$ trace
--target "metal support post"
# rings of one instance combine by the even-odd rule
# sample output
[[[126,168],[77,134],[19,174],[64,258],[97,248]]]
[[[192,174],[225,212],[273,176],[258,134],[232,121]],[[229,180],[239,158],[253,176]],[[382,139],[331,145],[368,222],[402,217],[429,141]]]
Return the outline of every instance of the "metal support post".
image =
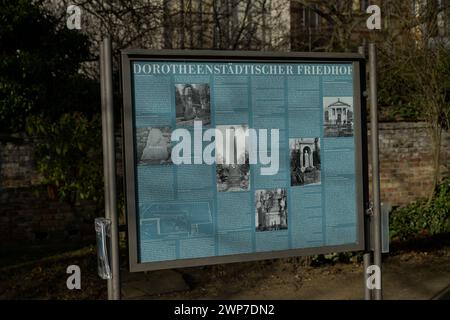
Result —
[[[111,245],[110,249],[112,278],[108,280],[108,300],[120,300],[120,294],[119,254],[119,240],[117,211],[116,192],[115,146],[114,125],[113,90],[112,73],[112,64],[111,41],[107,36],[102,42],[100,48],[101,93],[102,101],[102,123],[104,176],[105,198],[105,217],[111,220]]]

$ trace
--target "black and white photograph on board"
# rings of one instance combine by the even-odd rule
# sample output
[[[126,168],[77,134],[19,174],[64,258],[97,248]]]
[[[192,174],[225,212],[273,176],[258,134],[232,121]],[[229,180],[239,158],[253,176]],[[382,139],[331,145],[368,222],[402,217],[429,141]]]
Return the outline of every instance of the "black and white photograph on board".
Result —
[[[353,97],[324,97],[323,100],[324,137],[348,137],[353,136],[354,117],[353,112]]]
[[[290,164],[291,186],[301,186],[313,184],[321,184],[321,168],[320,145],[320,138],[316,137],[317,138],[307,138],[289,139],[290,160]]]
[[[201,121],[203,126],[210,124],[211,115],[210,102],[210,89],[209,84],[175,84],[176,121],[177,126],[192,126],[195,121]]]
[[[248,127],[247,125],[220,125],[215,128],[220,131],[223,139],[219,139],[216,135],[215,145],[216,159],[216,174],[217,192],[231,192],[248,191],[250,186],[250,169],[249,158]]]
[[[137,165],[149,165],[172,164],[171,157],[172,146],[171,141],[171,128],[167,126],[163,127],[152,127],[136,128],[136,147]]]
[[[255,197],[256,215],[255,219],[256,225],[256,231],[267,231],[286,230],[288,227],[288,222],[287,193],[286,189],[280,189],[258,190],[255,191]]]

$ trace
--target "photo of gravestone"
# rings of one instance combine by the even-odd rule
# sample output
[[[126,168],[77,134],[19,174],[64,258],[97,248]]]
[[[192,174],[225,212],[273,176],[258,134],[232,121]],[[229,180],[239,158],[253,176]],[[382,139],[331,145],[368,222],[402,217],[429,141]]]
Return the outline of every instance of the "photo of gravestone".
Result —
[[[202,121],[203,126],[210,124],[210,115],[211,111],[210,106],[210,89],[209,84],[175,84],[176,121],[177,126],[193,126],[194,121]]]
[[[290,164],[291,186],[302,186],[312,184],[321,184],[321,169],[320,146],[320,140],[317,136],[316,138],[307,138],[289,139],[290,160]]]
[[[229,192],[248,191],[250,186],[249,145],[247,135],[248,127],[245,125],[235,125],[233,126],[217,126],[217,128],[222,134],[222,140],[216,137],[216,182],[218,192]]]
[[[256,227],[256,231],[267,231],[286,230],[288,227],[288,221],[287,216],[288,212],[287,203],[287,194],[286,189],[276,189],[272,190],[256,190],[255,195],[256,217],[255,216]]]
[[[136,128],[136,147],[137,165],[149,165],[172,164],[171,157],[171,151],[172,147],[171,142],[171,127],[145,127],[145,128]]]
[[[324,97],[323,100],[324,137],[348,137],[353,136],[353,127],[354,123],[353,108],[353,97]]]

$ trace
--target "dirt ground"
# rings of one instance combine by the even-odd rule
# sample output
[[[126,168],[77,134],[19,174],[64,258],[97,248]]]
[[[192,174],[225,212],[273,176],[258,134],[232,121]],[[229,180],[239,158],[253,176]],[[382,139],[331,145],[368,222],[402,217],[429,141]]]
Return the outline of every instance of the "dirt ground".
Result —
[[[140,275],[138,282],[130,281],[124,280],[124,298],[137,299],[364,299],[363,265],[355,256],[349,262],[331,263],[327,261],[318,266],[311,266],[311,259],[300,258],[263,261],[181,269],[175,271],[155,271]],[[450,285],[450,235],[395,246],[393,252],[383,256],[383,286],[385,299],[431,299]],[[164,279],[171,283],[166,291],[180,291],[163,294],[165,282],[157,279]],[[177,280],[177,273],[184,280],[186,288],[181,281]],[[140,283],[131,290],[127,290],[134,283]]]
[[[266,262],[238,264],[234,265],[217,267],[210,271],[196,270],[182,270],[182,275],[193,288],[190,290],[165,294],[150,295],[140,298],[161,299],[363,299],[364,295],[363,278],[363,268],[361,263],[340,263],[316,267],[304,266],[291,260],[276,260]],[[384,294],[384,299],[430,299],[445,288],[450,285],[450,251],[447,249],[439,252],[411,252],[389,257],[385,257],[383,274]]]
[[[332,262],[328,260],[297,258],[240,263],[130,274],[127,270],[125,254],[122,258],[122,287],[124,299],[364,299],[363,266],[356,255],[346,262]],[[106,299],[106,282],[97,276],[95,246],[88,246],[81,249],[60,253],[43,252],[39,258],[34,250],[33,257],[28,259],[22,254],[16,254],[21,259],[13,259],[2,254],[0,258],[0,299]],[[450,234],[443,237],[397,246],[390,254],[383,256],[383,282],[385,299],[430,299],[450,285]],[[82,271],[81,290],[70,291],[66,287],[66,267],[72,264],[78,264]]]

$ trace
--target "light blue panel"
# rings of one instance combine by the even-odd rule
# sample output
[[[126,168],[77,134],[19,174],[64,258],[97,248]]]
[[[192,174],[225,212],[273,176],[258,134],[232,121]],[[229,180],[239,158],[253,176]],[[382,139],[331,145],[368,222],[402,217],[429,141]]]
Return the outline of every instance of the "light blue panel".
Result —
[[[354,174],[355,170],[354,140],[353,137],[349,138],[343,138],[345,137],[333,139],[329,138],[323,138],[323,147],[321,150],[323,154],[323,162],[327,164],[322,168],[326,176],[332,176],[339,175],[343,174],[348,175]]]
[[[348,96],[349,97],[353,96],[353,84],[351,75],[325,75],[322,77],[323,81],[323,97],[344,97]],[[337,68],[343,68],[345,69],[352,68],[352,64],[347,64],[333,65],[329,64],[325,66]]]
[[[140,206],[140,215],[139,219],[141,231],[140,237],[145,240],[165,238],[172,239],[201,237],[206,235],[213,236],[213,231],[212,206],[210,202],[204,201],[184,202],[159,202]]]
[[[331,246],[340,245],[346,245],[355,243],[357,241],[356,232],[356,227],[353,223],[348,225],[327,226],[326,233],[327,231],[327,245]]]
[[[337,245],[355,243],[357,239],[356,236],[356,227],[357,218],[356,214],[355,187],[355,179],[353,175],[341,175],[333,177],[326,176],[324,183],[325,195],[326,229],[327,245]]]
[[[209,257],[215,255],[215,241],[214,237],[210,237],[206,238],[197,238],[180,240],[179,243],[180,259],[194,258]]]
[[[210,126],[247,124],[252,129],[279,129],[279,166],[276,175],[265,176],[261,174],[261,164],[251,164],[250,169],[250,186],[248,191],[217,192],[215,165],[198,164],[168,165],[146,165],[137,167],[137,182],[139,251],[141,262],[160,261],[306,248],[356,243],[357,239],[357,222],[355,192],[355,146],[354,137],[324,138],[324,103],[330,104],[341,98],[352,99],[353,93],[352,64],[289,63],[285,64],[200,62],[136,62],[136,68],[147,71],[133,75],[133,97],[135,113],[135,127],[163,126],[178,127],[175,112],[175,84],[208,84],[210,89],[211,125],[204,126],[204,130]],[[291,186],[290,175],[289,138],[315,138],[321,138],[321,185]],[[255,231],[256,206],[254,197],[256,190],[286,188],[288,209],[288,230],[266,231]],[[185,126],[193,135],[192,126],[187,120]],[[349,74],[337,75],[336,69]],[[275,73],[262,76],[262,72]],[[203,148],[210,142],[202,143]]]
[[[318,125],[321,121],[322,114],[321,109],[322,104],[320,92],[320,77],[308,76],[289,76],[287,81],[288,85],[288,110],[289,132],[289,137],[295,138],[302,137],[319,137],[321,132],[321,126]]]
[[[289,135],[291,138],[304,137],[319,137],[321,132],[321,127],[316,125],[321,122],[321,113],[316,109],[305,109],[301,110],[289,110]]]
[[[224,76],[214,76],[214,102],[216,122],[217,125],[242,124],[247,124],[248,122],[249,107],[248,98],[248,86],[249,80],[247,76],[235,76],[231,82],[230,77]]]
[[[219,231],[226,230],[232,230],[252,227],[252,215],[254,215],[254,210],[252,204],[252,194],[249,192],[217,192],[217,223]]]
[[[292,222],[289,228],[292,233],[292,239],[293,247],[298,248],[319,247],[324,245],[323,221],[322,208],[322,197],[321,186],[301,186],[291,187],[291,204],[292,212],[297,213],[292,215]]]
[[[172,97],[173,90],[170,76],[157,76],[140,74],[136,74],[133,76],[134,86],[134,107],[137,127],[171,125],[173,116],[172,113]]]
[[[144,165],[142,166],[137,166],[137,193],[139,202],[144,203],[153,201],[174,200],[175,198],[175,180],[174,167],[171,165]]]
[[[324,91],[324,96],[332,97],[345,96],[343,97],[352,96],[353,94],[353,90],[352,83],[348,82],[328,82],[324,81],[323,85]]]
[[[140,261],[143,262],[163,261],[170,260],[174,260],[178,258],[176,253],[177,249],[177,245],[175,240],[163,240],[149,241],[141,239],[140,244]]]
[[[288,186],[289,182],[286,177],[290,169],[288,166],[289,160],[289,144],[286,138],[285,130],[279,130],[279,147],[278,168],[278,172],[273,175],[262,175],[262,168],[266,168],[269,169],[270,167],[275,168],[275,164],[272,160],[272,164],[264,165],[259,163],[252,166],[251,170],[253,170],[254,174],[254,179],[255,189],[269,189],[284,188]],[[267,140],[268,150],[271,151],[272,150],[270,134]],[[260,148],[258,152],[262,152]],[[258,154],[258,162],[260,158]],[[273,155],[270,152],[269,155]]]
[[[272,231],[256,232],[256,251],[259,252],[275,251],[282,250],[287,250],[289,247],[288,230],[280,230],[278,231]]]
[[[254,181],[255,185],[255,189],[268,189],[285,188],[289,186],[289,181],[286,181],[286,176],[288,172],[289,168],[287,168],[285,164],[280,162],[279,167],[279,172],[275,175],[262,175],[260,174],[262,167],[261,165],[256,165],[252,166],[256,176]],[[282,160],[287,156],[280,156],[280,160]]]
[[[210,166],[206,165],[179,165],[177,168],[177,195],[179,200],[190,201],[212,200],[214,197],[215,182],[213,185],[213,178],[215,178]]]
[[[199,84],[210,83],[210,76],[204,75],[177,75],[173,77],[173,80],[174,84]]]
[[[231,255],[243,253],[249,253],[253,251],[252,238],[252,232],[254,232],[254,229],[248,229],[244,230],[219,231],[217,237],[218,241],[218,255]]]

